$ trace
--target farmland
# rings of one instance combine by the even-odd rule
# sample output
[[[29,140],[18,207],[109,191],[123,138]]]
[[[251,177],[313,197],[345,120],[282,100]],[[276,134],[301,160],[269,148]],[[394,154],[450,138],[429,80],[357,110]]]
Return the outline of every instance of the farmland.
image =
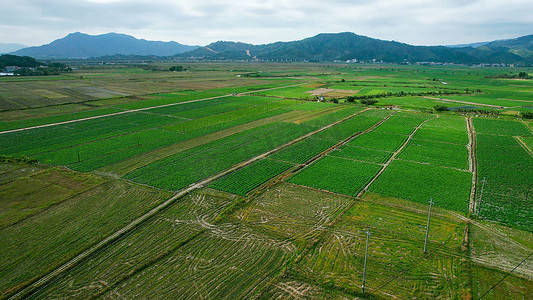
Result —
[[[489,78],[493,75],[518,69],[330,63],[190,63],[190,72],[148,71],[138,66],[118,65],[81,68],[71,73],[55,77],[0,78],[0,241],[1,299],[98,298],[322,299],[326,298],[401,299],[412,298],[477,299],[487,292],[486,299],[523,299],[532,293],[533,209],[531,202],[533,175],[533,132],[530,124],[518,114],[531,110],[532,81]],[[367,228],[370,234],[365,294],[361,289]],[[423,252],[430,198],[433,202],[427,253]],[[374,105],[361,104],[360,99],[378,99]],[[435,104],[452,109],[436,111]]]

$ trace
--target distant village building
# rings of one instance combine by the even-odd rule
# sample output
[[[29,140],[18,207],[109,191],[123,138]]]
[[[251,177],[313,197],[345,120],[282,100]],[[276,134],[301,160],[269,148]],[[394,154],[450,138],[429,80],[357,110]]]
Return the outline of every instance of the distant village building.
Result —
[[[6,72],[9,73],[15,72],[15,71],[20,69],[20,67],[16,66],[6,66],[5,69]]]

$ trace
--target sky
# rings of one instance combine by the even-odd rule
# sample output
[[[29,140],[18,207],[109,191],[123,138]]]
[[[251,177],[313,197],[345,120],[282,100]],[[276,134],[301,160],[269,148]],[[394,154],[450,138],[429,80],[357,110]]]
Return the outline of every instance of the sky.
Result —
[[[46,44],[76,31],[91,34],[101,34],[111,32],[122,33],[149,40],[174,41],[189,45],[205,45],[220,40],[262,44],[280,41],[293,41],[323,33],[352,32],[374,38],[397,41],[415,45],[449,45],[506,39],[533,34],[533,1],[528,0],[321,0],[114,0],[1,0],[0,19],[0,43],[18,43],[30,46]]]

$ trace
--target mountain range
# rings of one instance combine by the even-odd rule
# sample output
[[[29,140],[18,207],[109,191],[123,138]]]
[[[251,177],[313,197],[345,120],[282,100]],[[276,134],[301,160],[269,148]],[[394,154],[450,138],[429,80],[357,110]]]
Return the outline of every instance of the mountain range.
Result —
[[[169,56],[195,49],[199,46],[193,46],[183,45],[176,42],[149,41],[124,34],[110,33],[99,35],[90,35],[77,32],[70,34],[63,38],[54,41],[45,45],[21,49],[12,53],[16,55],[27,56],[50,59],[51,58],[83,58],[98,57],[117,54],[128,55],[132,54],[139,55]]]
[[[324,33],[301,40],[289,42],[280,42],[258,45],[249,44],[238,42],[218,41],[202,47],[184,45],[174,42],[164,42],[148,41],[123,34],[111,33],[94,36],[77,32],[42,46],[25,48],[12,53],[18,55],[24,55],[40,58],[83,58],[119,55],[169,56],[176,59],[244,60],[280,60],[303,61],[332,61],[337,60],[380,61],[393,63],[412,62],[431,62],[472,64],[487,63],[533,65],[533,34],[513,39],[453,46],[415,46],[394,41],[381,40],[355,34],[350,32],[336,33]]]

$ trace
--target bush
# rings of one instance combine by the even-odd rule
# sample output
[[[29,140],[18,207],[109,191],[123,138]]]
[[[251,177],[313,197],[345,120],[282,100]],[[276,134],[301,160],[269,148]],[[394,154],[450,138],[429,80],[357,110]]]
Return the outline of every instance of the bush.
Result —
[[[437,111],[448,111],[448,108],[446,106],[442,105],[438,105],[434,106],[434,109]]]
[[[522,117],[526,119],[533,119],[533,112],[522,112],[520,113],[521,117]]]
[[[362,99],[360,100],[361,104],[369,105],[373,105],[377,103],[379,101],[375,99]]]

